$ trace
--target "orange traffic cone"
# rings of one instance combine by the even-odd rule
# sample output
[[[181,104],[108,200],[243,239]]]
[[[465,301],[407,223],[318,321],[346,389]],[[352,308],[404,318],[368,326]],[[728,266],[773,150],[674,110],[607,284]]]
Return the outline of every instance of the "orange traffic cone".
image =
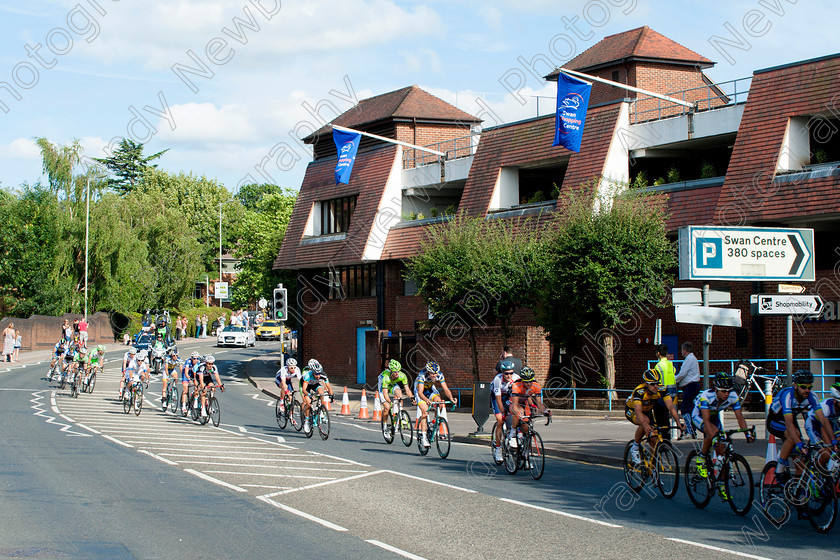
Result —
[[[365,389],[362,390],[361,403],[358,418],[361,419],[370,419],[368,408],[366,394]]]
[[[382,409],[379,390],[378,392],[377,390],[374,405],[374,410],[372,420],[376,422],[382,420]]]
[[[776,447],[776,440],[774,435],[770,434],[769,436],[766,454],[765,465],[771,461],[778,461],[779,458]]]
[[[328,411],[332,411],[330,398],[326,391],[322,397],[322,401],[324,406]]]
[[[349,399],[347,391],[347,387],[345,385],[342,399],[342,403],[340,413],[342,415],[350,415],[351,413],[349,403]]]

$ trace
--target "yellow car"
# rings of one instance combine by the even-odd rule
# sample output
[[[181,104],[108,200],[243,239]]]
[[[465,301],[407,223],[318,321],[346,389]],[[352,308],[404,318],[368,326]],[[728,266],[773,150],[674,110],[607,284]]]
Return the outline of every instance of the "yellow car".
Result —
[[[264,321],[255,331],[257,340],[270,340],[279,339],[281,334],[281,328],[284,335],[290,334],[290,329],[284,327],[282,322],[271,320]]]

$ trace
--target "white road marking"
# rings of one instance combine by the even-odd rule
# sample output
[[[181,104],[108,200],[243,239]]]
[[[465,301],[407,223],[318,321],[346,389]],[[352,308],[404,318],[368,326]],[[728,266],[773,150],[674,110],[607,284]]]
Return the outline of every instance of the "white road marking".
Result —
[[[283,489],[288,488],[290,487],[276,486],[271,485],[253,484],[242,484],[239,486],[246,487],[262,488],[279,489]]]
[[[372,466],[365,464],[361,463],[347,459],[326,454],[316,452],[312,451],[309,451],[310,454],[320,456],[326,457],[337,460],[353,464],[364,467],[370,468]]]
[[[246,459],[250,461],[281,462],[285,463],[289,462],[296,463],[303,463],[309,465],[344,465],[344,463],[317,462],[287,459],[285,455],[281,456],[265,458],[261,457],[253,457],[249,456],[243,457],[238,457],[214,455],[210,456],[202,455],[189,455],[167,454],[160,454],[170,456],[181,457],[187,459],[191,458],[204,460],[211,459],[241,460]],[[181,462],[192,462],[190,461],[178,461]],[[334,469],[340,471],[342,469]]]
[[[77,423],[78,426],[91,432],[98,435],[102,433],[81,423]]]
[[[426,560],[424,557],[418,556],[395,547],[381,542],[376,540],[368,539],[364,542],[366,542],[394,553],[409,559],[416,560]]]
[[[498,498],[499,500],[517,505],[551,513],[562,516],[593,523],[614,528],[622,528],[622,525],[613,524],[590,518],[556,510],[534,505],[519,501],[505,498]]]
[[[210,465],[234,467],[266,468],[271,469],[294,470],[316,471],[346,473],[357,473],[364,472],[366,471],[336,469],[309,467],[301,467],[281,465],[256,465],[248,463],[229,463],[203,460],[199,461],[185,460],[187,461],[177,461],[178,464],[191,464]]]
[[[742,557],[758,560],[772,560],[767,558],[734,551],[710,545],[703,544],[676,538],[666,538],[665,540],[677,542],[711,550],[713,550]]]
[[[396,475],[429,483],[446,487],[462,491],[468,493],[478,493],[477,491],[460,487],[453,485],[433,480],[394,471],[388,470],[382,471],[385,472]]]
[[[334,480],[334,477],[309,476],[299,475],[294,475],[274,473],[251,473],[235,471],[208,470],[205,472],[216,474],[226,474],[244,476],[255,476],[260,477],[264,476],[280,478],[289,478],[330,480]]]
[[[333,421],[332,423],[341,425],[350,426],[361,430],[375,432],[379,432],[382,430],[365,427],[358,424],[337,421]]]
[[[331,529],[342,532],[346,532],[347,529],[338,525],[329,522],[301,511],[276,502],[268,498],[262,497],[257,497],[263,501],[290,513],[297,515]]]
[[[226,450],[225,453],[230,454],[247,454],[248,456],[257,455],[266,455],[275,456],[275,451],[246,451]],[[183,453],[160,453],[164,455],[176,457],[208,457],[206,458],[218,457],[215,455],[188,455]],[[302,454],[286,454],[282,455],[284,461],[286,457],[308,457],[308,455]],[[190,453],[217,453],[216,451],[208,450],[190,450]],[[181,450],[181,447],[158,447],[155,449],[177,450]]]
[[[380,474],[387,471],[377,470],[348,477],[309,485],[301,487],[288,489],[283,491],[265,495],[264,497],[268,498],[276,496],[323,486],[344,482],[377,474]]]
[[[138,452],[145,454],[154,458],[171,466],[177,466],[177,463],[155,454],[143,449],[138,449]]]
[[[210,476],[198,471],[191,469],[184,469],[184,472],[187,472],[205,480],[239,492],[247,493],[247,490],[238,486],[231,484]]]
[[[102,433],[102,437],[120,445],[129,448],[134,448],[134,446],[123,442],[117,439],[107,435],[103,434]]]

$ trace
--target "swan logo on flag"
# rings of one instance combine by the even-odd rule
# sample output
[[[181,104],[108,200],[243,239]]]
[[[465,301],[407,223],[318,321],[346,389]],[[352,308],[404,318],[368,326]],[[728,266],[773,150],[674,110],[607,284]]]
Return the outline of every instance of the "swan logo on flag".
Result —
[[[333,137],[338,153],[338,160],[335,169],[335,176],[336,184],[342,183],[348,184],[355,160],[361,136],[359,133],[354,133],[346,132],[333,128]]]
[[[554,146],[561,145],[574,152],[579,152],[581,143],[585,120],[592,85],[562,73],[558,74],[558,83]]]

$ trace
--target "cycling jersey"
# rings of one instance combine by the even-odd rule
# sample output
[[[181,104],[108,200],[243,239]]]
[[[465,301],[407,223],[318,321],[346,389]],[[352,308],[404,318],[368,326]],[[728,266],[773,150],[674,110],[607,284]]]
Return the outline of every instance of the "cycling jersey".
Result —
[[[729,391],[728,395],[723,399],[718,399],[716,389],[713,388],[700,392],[694,401],[694,407],[691,414],[691,420],[694,426],[699,430],[704,431],[702,415],[702,410],[708,410],[710,414],[710,422],[721,429],[720,413],[730,407],[733,411],[741,409],[740,402],[737,393],[733,390]]]
[[[659,401],[668,395],[664,389],[659,389],[651,395],[646,389],[644,382],[636,387],[626,401],[626,407],[632,410],[634,409],[636,404],[642,405],[642,412],[646,413],[650,411],[658,401]]]
[[[425,396],[427,399],[433,395],[439,395],[439,392],[435,384],[446,382],[442,373],[437,373],[435,380],[427,379],[427,372],[422,372],[416,378],[414,386],[414,390],[416,394]]]
[[[812,442],[821,440],[821,423],[816,415],[817,410],[822,410],[824,416],[828,419],[834,433],[832,437],[836,438],[838,430],[840,430],[840,402],[833,398],[829,398],[822,400],[818,408],[809,411],[805,425],[809,438]]]
[[[101,365],[104,355],[101,355],[97,353],[94,354],[90,356],[89,355],[88,364],[91,366],[97,367]]]
[[[309,368],[305,368],[302,373],[301,378],[301,388],[305,381],[308,385],[308,389],[316,389],[320,383],[329,383],[328,379],[324,373],[320,373],[320,377],[316,378],[313,372]]]
[[[288,365],[278,370],[275,377],[275,383],[278,387],[282,387],[284,380],[288,390],[293,392],[293,380],[302,378],[301,372],[299,368],[295,367],[293,372],[288,372]]]
[[[511,399],[516,398],[520,401],[527,397],[538,396],[541,392],[541,386],[536,382],[532,382],[528,388],[521,379],[512,383],[510,391]]]
[[[213,375],[218,374],[218,370],[215,364],[210,364],[204,363],[199,366],[197,372],[199,376],[201,376],[205,385],[213,384]]]
[[[502,373],[496,375],[491,383],[491,389],[493,397],[491,397],[491,404],[494,414],[500,414],[509,410],[511,394],[511,391],[514,383],[520,379],[516,373],[512,374],[510,381],[504,381],[504,377]],[[500,410],[495,396],[500,396],[504,410]]]
[[[784,418],[785,414],[791,414],[793,418],[794,427],[799,430],[797,415],[801,414],[804,418],[809,411],[818,409],[820,405],[816,397],[813,393],[809,393],[803,400],[799,400],[796,396],[796,387],[787,387],[779,392],[774,398],[770,407],[766,422],[767,430],[775,436],[784,440],[785,436],[784,434],[787,429]]]
[[[187,358],[183,363],[181,370],[182,370],[181,377],[181,382],[186,383],[196,376],[195,375],[202,364],[200,360],[196,360],[195,362],[192,362],[192,358]]]
[[[395,387],[399,385],[403,388],[406,388],[409,382],[405,372],[399,372],[396,379],[392,378],[390,370],[386,370],[381,373],[381,389],[382,394],[388,393],[390,395],[394,393]]]

